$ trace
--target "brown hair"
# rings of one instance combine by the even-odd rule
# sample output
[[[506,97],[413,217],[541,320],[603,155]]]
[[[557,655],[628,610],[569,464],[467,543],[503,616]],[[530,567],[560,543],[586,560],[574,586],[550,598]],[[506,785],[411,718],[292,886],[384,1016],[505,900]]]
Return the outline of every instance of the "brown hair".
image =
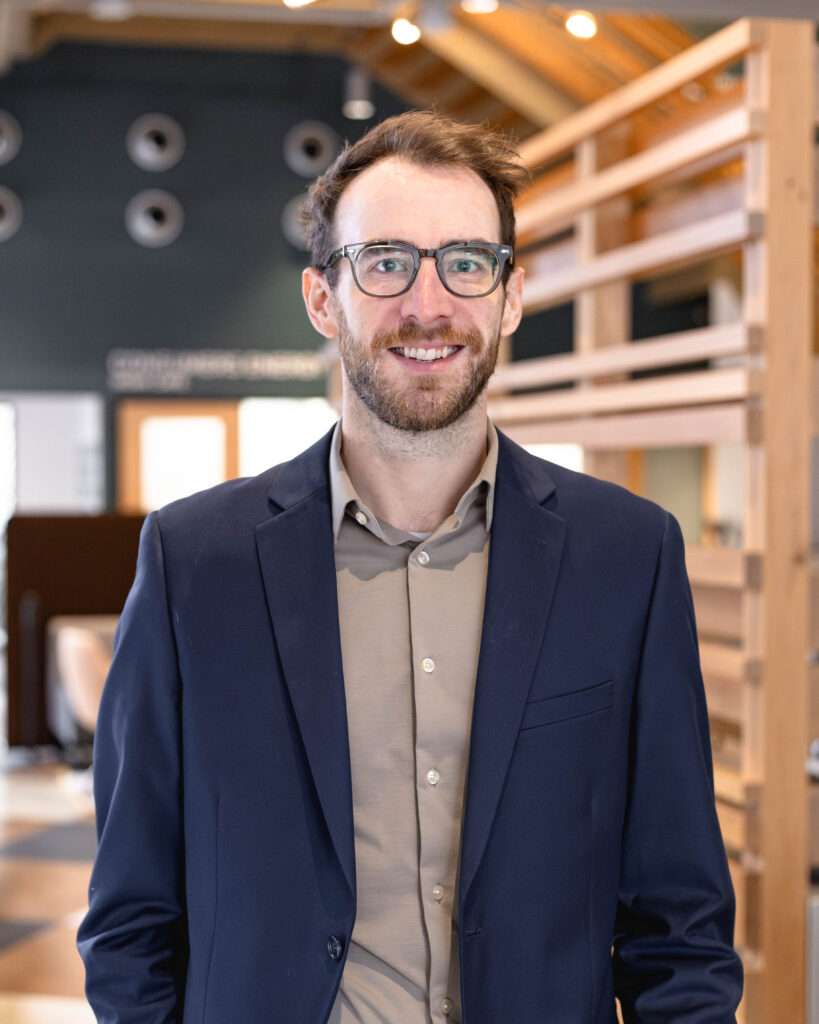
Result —
[[[301,216],[314,267],[322,266],[336,247],[333,230],[334,214],[341,195],[350,182],[368,167],[386,157],[397,156],[422,166],[456,166],[470,169],[482,178],[492,192],[498,208],[502,243],[515,246],[515,222],[513,200],[530,174],[520,160],[513,142],[500,133],[485,126],[458,122],[431,110],[413,110],[382,121],[351,146],[348,142],[330,167],[310,187]],[[327,270],[326,275],[331,286],[336,284],[338,268],[337,264]],[[504,282],[511,268],[507,265]]]

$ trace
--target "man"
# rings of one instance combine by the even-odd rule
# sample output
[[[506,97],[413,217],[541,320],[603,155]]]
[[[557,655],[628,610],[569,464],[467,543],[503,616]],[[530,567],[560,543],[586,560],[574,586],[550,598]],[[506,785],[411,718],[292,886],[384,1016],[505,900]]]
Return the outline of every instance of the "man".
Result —
[[[614,1024],[618,997],[627,1023],[730,1024],[742,990],[742,965],[732,947],[735,903],[715,810],[708,722],[681,531],[673,515],[625,490],[533,457],[496,429],[487,416],[486,391],[501,341],[520,324],[523,272],[514,259],[513,199],[524,173],[502,138],[423,111],[388,119],[344,152],[312,189],[308,217],[314,262],[302,275],[307,314],[321,335],[338,341],[343,369],[342,414],[334,429],[301,455],[258,476],[215,487],[149,514],[143,527],[135,582],[123,612],[95,738],[95,776],[99,845],[78,945],[86,965],[88,997],[102,1024],[450,1024]]]

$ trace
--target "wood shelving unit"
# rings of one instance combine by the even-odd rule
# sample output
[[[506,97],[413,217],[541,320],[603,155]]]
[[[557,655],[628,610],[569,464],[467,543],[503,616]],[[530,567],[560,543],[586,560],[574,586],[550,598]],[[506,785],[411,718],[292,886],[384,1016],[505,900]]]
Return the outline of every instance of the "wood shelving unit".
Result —
[[[805,763],[811,738],[819,735],[812,651],[817,617],[811,538],[811,448],[819,400],[814,381],[817,208],[814,137],[817,118],[815,26],[806,22],[741,20],[526,141],[521,152],[535,179],[518,204],[518,229],[527,276],[524,301],[527,314],[573,300],[575,336],[572,354],[500,364],[490,384],[489,413],[500,428],[521,443],[573,443],[585,446],[587,471],[633,487],[635,461],[646,450],[741,445],[744,501],[740,548],[719,547],[707,538],[687,545],[687,564],[694,597],[712,735],[717,806],[737,897],[736,942],[746,968],[745,994],[737,1017],[741,1024],[805,1024],[807,911],[810,883],[811,791]],[[706,274],[723,272],[727,262],[739,280],[735,319],[637,343],[630,338],[630,296],[633,281],[704,266]],[[724,99],[708,96],[698,112],[652,138],[645,115],[653,105],[667,105],[691,83],[741,64],[744,89]]]

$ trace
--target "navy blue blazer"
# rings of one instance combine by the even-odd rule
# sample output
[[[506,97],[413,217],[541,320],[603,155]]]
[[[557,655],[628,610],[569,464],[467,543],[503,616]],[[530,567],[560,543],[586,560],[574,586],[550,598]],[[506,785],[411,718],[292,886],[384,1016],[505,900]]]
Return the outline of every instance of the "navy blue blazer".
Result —
[[[742,963],[733,948],[734,897],[715,807],[709,729],[682,535],[674,515],[627,490],[536,458],[501,433],[483,631],[476,685],[460,856],[458,927],[463,1024],[614,1024],[616,995],[627,1024],[734,1024],[743,981]],[[95,736],[94,769],[98,847],[77,945],[85,963],[87,997],[102,1024],[324,1024],[339,986],[357,910],[353,814],[328,477],[330,432],[298,457],[251,478],[230,481],[150,513],[142,529],[135,579],[120,620]]]

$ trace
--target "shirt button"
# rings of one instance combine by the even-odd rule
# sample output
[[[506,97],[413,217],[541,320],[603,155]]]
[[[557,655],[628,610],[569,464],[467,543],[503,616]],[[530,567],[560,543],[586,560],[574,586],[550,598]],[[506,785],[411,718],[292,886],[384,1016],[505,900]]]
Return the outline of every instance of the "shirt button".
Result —
[[[448,1015],[452,1009],[452,1001],[448,997],[444,997],[441,1001],[440,1006],[442,1012]]]
[[[439,885],[435,885],[432,890],[432,896],[436,902],[441,902],[443,895],[443,888]]]
[[[437,785],[440,780],[440,773],[436,769],[432,769],[427,772],[426,778],[429,784],[433,786]]]
[[[343,944],[337,936],[332,935],[328,938],[327,945],[327,951],[332,960],[340,960],[343,950]]]
[[[423,550],[418,553],[416,557],[419,564],[423,565],[427,565],[430,561],[430,557],[427,551]]]
[[[365,525],[368,521],[367,515],[363,512],[359,510],[355,514],[355,518],[357,522],[361,525]]]
[[[433,659],[429,658],[424,658],[421,663],[423,671],[427,673],[432,673],[435,668],[435,663]]]

